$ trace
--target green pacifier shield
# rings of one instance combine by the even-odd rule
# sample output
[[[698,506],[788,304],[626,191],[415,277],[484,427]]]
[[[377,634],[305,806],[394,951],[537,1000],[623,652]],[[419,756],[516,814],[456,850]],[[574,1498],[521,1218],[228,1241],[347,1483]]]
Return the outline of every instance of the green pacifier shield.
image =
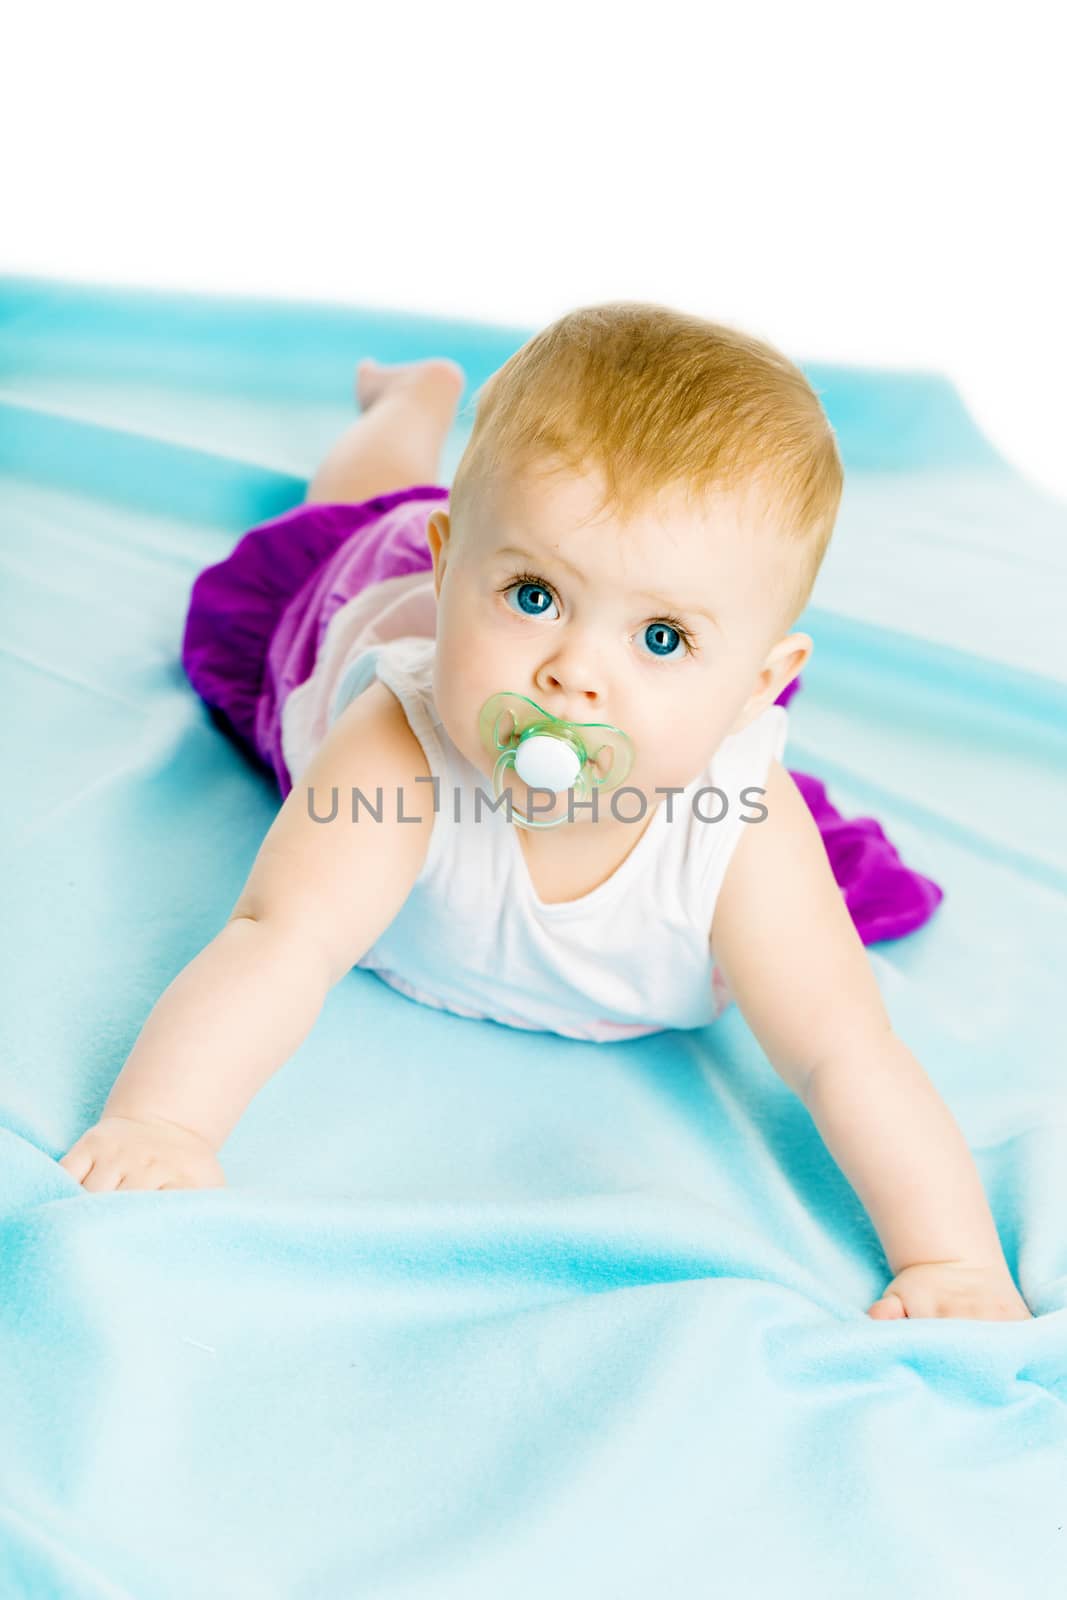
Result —
[[[503,691],[488,698],[479,715],[480,737],[488,753],[498,757],[493,775],[494,794],[499,799],[504,792],[503,775],[510,766],[529,787],[558,793],[574,787],[578,798],[585,800],[594,789],[612,789],[622,782],[632,767],[633,748],[628,736],[610,724],[574,722],[557,718],[523,695]],[[564,817],[552,822],[534,822],[516,813],[514,818],[526,826],[554,826]],[[606,752],[612,760],[606,772],[600,770],[599,764]]]

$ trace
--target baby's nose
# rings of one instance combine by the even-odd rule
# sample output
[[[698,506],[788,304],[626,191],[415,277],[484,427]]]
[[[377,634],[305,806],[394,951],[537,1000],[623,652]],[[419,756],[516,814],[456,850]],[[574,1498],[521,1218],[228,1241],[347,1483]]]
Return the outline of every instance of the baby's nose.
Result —
[[[554,715],[575,720],[588,720],[598,713],[602,704],[602,695],[592,674],[580,671],[561,671],[557,668],[545,670],[538,685],[542,693],[550,699],[551,703],[546,709],[550,709]]]

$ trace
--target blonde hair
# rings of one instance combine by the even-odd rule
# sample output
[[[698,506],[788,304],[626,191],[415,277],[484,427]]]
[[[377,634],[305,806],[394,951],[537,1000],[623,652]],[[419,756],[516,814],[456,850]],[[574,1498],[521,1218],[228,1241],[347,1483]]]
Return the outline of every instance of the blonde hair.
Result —
[[[492,475],[600,470],[606,488],[602,503],[626,521],[663,492],[683,488],[692,496],[752,489],[772,517],[774,530],[797,553],[780,590],[788,628],[806,604],[831,537],[843,490],[844,474],[833,430],[815,392],[799,368],[770,345],[730,327],[656,304],[625,301],[576,308],[536,334],[491,375],[479,392],[473,430],[450,487],[450,508],[460,522],[467,502]]]

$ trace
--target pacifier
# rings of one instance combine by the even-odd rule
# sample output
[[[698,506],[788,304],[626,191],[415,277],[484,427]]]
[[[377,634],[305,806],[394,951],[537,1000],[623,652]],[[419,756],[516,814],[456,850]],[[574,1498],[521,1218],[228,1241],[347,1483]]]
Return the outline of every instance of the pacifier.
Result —
[[[493,774],[494,797],[498,799],[504,794],[503,774],[512,767],[527,786],[556,793],[573,787],[577,800],[586,801],[594,789],[612,789],[622,782],[631,769],[634,754],[632,742],[626,734],[609,724],[576,722],[558,718],[521,694],[504,691],[490,696],[478,714],[481,740],[488,753],[498,757]],[[553,827],[566,820],[566,816],[537,822],[512,808],[512,820],[525,827]],[[605,773],[597,768],[604,754],[611,756],[611,765]]]

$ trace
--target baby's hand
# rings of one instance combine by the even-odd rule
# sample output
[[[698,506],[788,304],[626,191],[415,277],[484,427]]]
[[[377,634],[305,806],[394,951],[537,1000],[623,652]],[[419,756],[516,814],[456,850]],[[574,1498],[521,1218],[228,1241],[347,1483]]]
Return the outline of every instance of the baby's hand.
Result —
[[[89,1192],[141,1189],[153,1190],[225,1186],[226,1179],[212,1146],[201,1135],[163,1118],[136,1119],[118,1116],[105,1116],[81,1137],[58,1163]]]
[[[896,1275],[881,1297],[868,1310],[867,1315],[880,1320],[904,1318],[953,1317],[993,1321],[1030,1319],[1032,1314],[1019,1293],[1006,1265],[974,1264],[963,1260],[912,1264]]]

